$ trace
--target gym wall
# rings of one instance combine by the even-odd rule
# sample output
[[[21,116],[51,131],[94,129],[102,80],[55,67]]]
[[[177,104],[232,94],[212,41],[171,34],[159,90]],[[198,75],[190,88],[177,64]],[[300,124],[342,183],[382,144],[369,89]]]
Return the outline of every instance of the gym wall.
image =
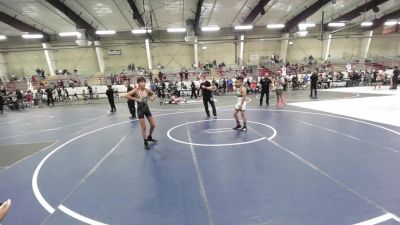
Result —
[[[192,65],[194,62],[194,51],[193,46],[186,43],[156,43],[151,45],[151,50],[153,69],[160,63],[168,68],[179,68]],[[100,71],[99,68],[94,48],[76,48],[74,49],[61,49],[54,51],[53,50],[57,69],[67,69],[71,71],[76,68],[81,75],[90,76]],[[118,73],[123,69],[127,70],[127,65],[133,62],[137,66],[141,66],[147,68],[147,58],[144,43],[121,46],[104,48],[103,50],[106,69],[106,73]],[[16,52],[3,53],[8,74],[13,74],[17,76],[30,76],[35,74],[35,68],[43,68],[47,74],[49,73],[43,50],[36,51]],[[199,58],[201,64],[216,59],[218,63],[224,61],[226,65],[235,64],[235,56],[239,57],[240,44],[238,43],[236,49],[234,43],[225,43],[220,43],[198,44]],[[319,59],[322,55],[322,44],[320,40],[316,39],[296,39],[288,48],[287,59],[291,62],[298,62],[311,55]],[[334,38],[331,42],[330,54],[332,59],[342,59],[346,61],[353,59],[359,59],[361,48],[361,38]],[[368,55],[371,56],[400,56],[400,37],[379,37],[372,39]],[[265,56],[269,56],[274,53],[279,54],[280,50],[280,41],[262,41],[256,39],[245,42],[244,47],[244,63],[249,62],[252,55]],[[113,56],[108,54],[108,50],[122,50],[122,55]],[[203,50],[203,46],[208,47]]]

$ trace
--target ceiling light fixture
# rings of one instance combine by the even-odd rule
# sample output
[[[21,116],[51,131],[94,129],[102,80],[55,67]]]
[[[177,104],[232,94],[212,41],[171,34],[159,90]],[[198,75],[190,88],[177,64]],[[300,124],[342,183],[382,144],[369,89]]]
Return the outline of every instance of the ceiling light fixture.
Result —
[[[372,24],[374,23],[369,21],[365,21],[361,23],[361,26],[366,27],[374,25]]]
[[[300,23],[299,25],[298,23],[298,27],[301,29],[310,28],[310,27],[314,27],[317,25],[314,23]]]
[[[297,34],[302,37],[303,37],[307,36],[308,32],[309,31],[304,30],[306,31],[298,31]]]
[[[286,26],[283,24],[268,24],[267,27],[269,29],[278,29],[283,28]]]
[[[179,28],[169,28],[168,27],[167,32],[174,33],[181,33],[186,32],[186,28],[181,27]]]
[[[383,24],[386,26],[392,26],[397,25],[397,21],[387,21]]]
[[[341,22],[332,22],[327,25],[330,27],[344,27],[345,25],[345,23]]]
[[[112,35],[116,34],[116,31],[114,30],[100,30],[96,31],[96,34],[99,35]]]
[[[27,39],[39,39],[43,38],[43,35],[41,34],[24,34],[23,33],[22,38]]]
[[[83,35],[79,32],[62,32],[58,34],[60,35],[58,36],[64,37],[68,37],[73,36],[80,37]]]
[[[153,31],[150,29],[145,30],[147,29],[135,29],[131,31],[133,34],[141,34],[150,33]]]
[[[218,26],[208,26],[206,27],[202,27],[201,30],[206,32],[209,31],[219,31],[220,29],[220,27]]]
[[[239,26],[235,26],[234,29],[237,30],[249,30],[253,29],[253,26],[251,25],[237,25]]]
[[[307,27],[314,27],[317,25],[314,23],[300,23],[299,26],[305,27],[309,28]]]

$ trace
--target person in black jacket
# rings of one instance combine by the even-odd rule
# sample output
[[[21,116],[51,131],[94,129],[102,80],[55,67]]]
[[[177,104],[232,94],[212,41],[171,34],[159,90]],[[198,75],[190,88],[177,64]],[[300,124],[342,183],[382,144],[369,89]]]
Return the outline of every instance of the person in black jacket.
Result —
[[[131,115],[130,119],[136,119],[136,114],[135,101],[128,98],[127,102],[129,111]],[[134,89],[128,82],[127,85],[127,92],[129,92]]]
[[[272,80],[268,77],[265,74],[260,81],[261,90],[260,101],[260,106],[262,106],[262,101],[263,103],[264,94],[266,97],[266,103],[268,107],[269,105],[269,96],[270,88],[272,84]]]
[[[45,90],[45,91],[47,95],[47,104],[49,107],[50,103],[51,102],[54,107],[54,101],[52,89],[49,87]]]
[[[225,78],[224,77],[222,84],[222,88],[224,96],[226,94],[227,82]]]
[[[0,114],[1,114],[5,113],[3,111],[5,110],[3,109],[4,103],[3,95],[1,92],[0,94]]]
[[[207,115],[207,119],[211,118],[210,117],[210,113],[208,108],[208,104],[210,104],[212,107],[214,119],[217,119],[216,107],[215,106],[214,100],[212,94],[212,90],[213,88],[210,82],[206,80],[206,76],[205,75],[201,75],[200,77],[201,83],[200,87],[202,91],[203,98],[203,102],[205,109],[205,111]]]
[[[315,71],[311,76],[310,78],[311,82],[310,95],[311,99],[313,96],[312,94],[314,90],[315,98],[317,98],[317,84],[319,77],[318,79],[318,75]]]
[[[191,98],[193,98],[193,95],[197,100],[196,88],[196,86],[193,80],[191,83]]]
[[[22,109],[25,109],[23,101],[23,96],[22,92],[18,89],[16,91],[17,105],[17,109],[19,109],[21,105]]]
[[[107,92],[106,90],[106,94],[108,98],[108,99],[111,109],[110,113],[111,112],[116,112],[116,109],[114,101],[114,90],[113,90],[111,85],[106,86],[108,87]]]
[[[398,78],[400,73],[400,69],[399,71],[398,66],[395,66],[395,68],[393,72],[392,81],[392,85],[391,89],[395,90],[396,88],[397,90],[398,82]]]

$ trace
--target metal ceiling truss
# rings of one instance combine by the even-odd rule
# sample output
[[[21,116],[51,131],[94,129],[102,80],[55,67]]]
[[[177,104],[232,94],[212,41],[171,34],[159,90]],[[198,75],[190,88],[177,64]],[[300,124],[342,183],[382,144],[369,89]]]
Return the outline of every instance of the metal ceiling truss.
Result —
[[[312,15],[322,8],[322,7],[331,2],[333,1],[331,0],[319,0],[313,4],[297,15],[295,16],[287,22],[284,29],[283,28],[283,32],[288,32],[294,28],[301,22],[305,20]]]
[[[373,25],[369,27],[365,27],[366,30],[372,30],[381,26],[388,20],[392,19],[396,19],[400,18],[400,9],[398,9],[394,11],[383,16],[372,21],[373,23]]]
[[[260,15],[264,15],[265,13],[264,7],[271,1],[269,0],[260,0],[253,10],[250,13],[244,20],[244,21],[241,23],[245,25],[249,25],[253,24],[254,20]]]
[[[127,0],[129,5],[130,5],[132,11],[133,17],[138,23],[140,27],[145,28],[147,27],[146,23],[145,23],[139,10],[134,0]],[[153,42],[154,42],[154,40],[152,36],[148,33],[146,33],[147,37]]]
[[[195,16],[194,27],[193,26],[194,30],[195,36],[197,36],[199,32],[200,28],[199,26],[200,22],[200,18],[202,13],[202,7],[204,0],[198,0],[196,12]]]
[[[96,32],[96,29],[90,24],[83,19],[81,17],[59,0],[46,0],[48,3],[61,12],[71,20],[75,23],[77,29],[80,29],[85,30],[86,37],[91,40],[96,40],[99,38],[98,37],[95,32]]]
[[[25,23],[19,20],[14,17],[8,15],[2,12],[0,12],[0,21],[18,30],[23,32],[27,32],[31,34],[41,34],[45,37],[42,39],[46,42],[50,41],[49,34],[48,34],[41,30],[35,27]]]

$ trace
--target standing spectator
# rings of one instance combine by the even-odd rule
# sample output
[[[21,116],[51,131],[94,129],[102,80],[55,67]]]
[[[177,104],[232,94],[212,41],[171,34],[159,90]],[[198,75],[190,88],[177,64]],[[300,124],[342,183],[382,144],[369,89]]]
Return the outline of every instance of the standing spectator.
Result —
[[[44,79],[46,78],[45,73],[43,69],[42,68],[40,72],[43,80]]]
[[[158,76],[159,80],[162,81],[163,79],[163,73],[162,75],[161,71],[159,71]]]
[[[293,76],[291,81],[292,85],[292,90],[295,90],[297,88],[298,90],[298,75],[296,74],[294,75]]]
[[[49,107],[50,103],[51,102],[54,107],[54,100],[52,91],[50,87],[48,87],[45,91],[47,95],[47,104]]]
[[[185,79],[185,81],[188,81],[188,78],[189,74],[186,68],[184,75]]]
[[[115,98],[119,98],[119,93],[118,88],[119,87],[115,86],[114,91]]]
[[[284,107],[286,104],[286,102],[283,95],[283,86],[285,83],[285,81],[283,77],[279,71],[276,80],[276,88],[277,102],[277,106],[280,107]]]
[[[33,98],[33,96],[31,91],[29,90],[28,89],[26,96],[27,105],[28,107],[32,107],[33,103],[32,104]]]
[[[233,91],[233,83],[232,79],[229,79],[227,82],[228,91],[228,95],[230,95]]]
[[[310,78],[311,82],[310,95],[311,98],[313,98],[313,91],[314,89],[315,98],[317,98],[317,89],[318,75],[315,71]]]
[[[222,87],[224,96],[226,94],[227,82],[225,78],[224,78],[222,82]]]
[[[23,101],[23,96],[22,92],[18,89],[16,91],[17,105],[17,109],[19,109],[21,105],[22,109],[25,109]]]
[[[78,102],[79,100],[79,98],[76,91],[75,87],[72,87],[71,94],[71,95],[77,99]]]
[[[191,83],[191,98],[193,98],[193,95],[197,100],[196,88],[196,86],[193,80]]]
[[[38,88],[38,89],[35,96],[36,100],[37,103],[39,107],[42,107],[43,105],[43,100],[44,102],[43,98],[44,94],[42,89],[40,88]]]
[[[366,71],[365,77],[364,80],[364,85],[366,86],[370,86],[371,84],[372,77],[371,72]]]
[[[106,90],[106,94],[108,98],[108,99],[111,109],[110,113],[111,112],[116,112],[116,109],[114,101],[114,90],[113,90],[111,85],[106,86],[108,87],[107,92]]]
[[[184,74],[182,70],[179,74],[180,76],[180,82],[184,81],[183,80],[183,78]]]
[[[82,97],[84,101],[84,103],[88,103],[89,101],[89,99],[87,95],[86,94],[85,90],[83,88],[82,93]]]
[[[287,91],[288,83],[288,81],[287,76],[284,76],[285,84],[284,82],[283,88],[284,86],[284,91]]]
[[[67,89],[63,88],[64,98],[65,101],[69,101],[70,100],[69,95],[69,93]]]
[[[308,86],[309,79],[309,75],[306,73],[303,78],[303,85],[305,90],[307,90]]]
[[[397,89],[398,81],[398,79],[400,72],[397,65],[396,67],[395,65],[395,68],[393,72],[392,79],[392,88],[390,89],[395,89],[393,90]]]
[[[260,81],[261,92],[260,99],[260,106],[262,106],[262,101],[263,103],[264,94],[266,97],[266,105],[269,106],[269,97],[270,87],[272,86],[272,82],[270,78],[266,75],[264,75]]]
[[[3,114],[4,113],[4,109],[3,108],[4,104],[3,93],[0,92],[0,114]]]
[[[127,102],[128,108],[131,115],[132,116],[128,119],[136,119],[136,114],[135,101],[128,98]],[[134,89],[128,82],[127,85],[127,92],[129,92]]]
[[[379,90],[382,84],[383,78],[383,77],[381,73],[376,70],[377,71],[374,71],[372,85],[373,83],[374,89],[375,90],[376,90],[376,86],[377,88],[377,85]]]
[[[95,87],[94,90],[94,96],[97,98],[95,99],[99,98],[98,91],[97,92],[97,87]]]
[[[60,87],[57,88],[58,101],[61,101],[63,99],[62,96],[62,91]]]
[[[91,86],[89,86],[87,87],[89,95],[89,99],[93,99],[93,90]]]
[[[165,97],[165,93],[166,85],[164,81],[162,81],[161,84],[161,96],[163,100]]]

